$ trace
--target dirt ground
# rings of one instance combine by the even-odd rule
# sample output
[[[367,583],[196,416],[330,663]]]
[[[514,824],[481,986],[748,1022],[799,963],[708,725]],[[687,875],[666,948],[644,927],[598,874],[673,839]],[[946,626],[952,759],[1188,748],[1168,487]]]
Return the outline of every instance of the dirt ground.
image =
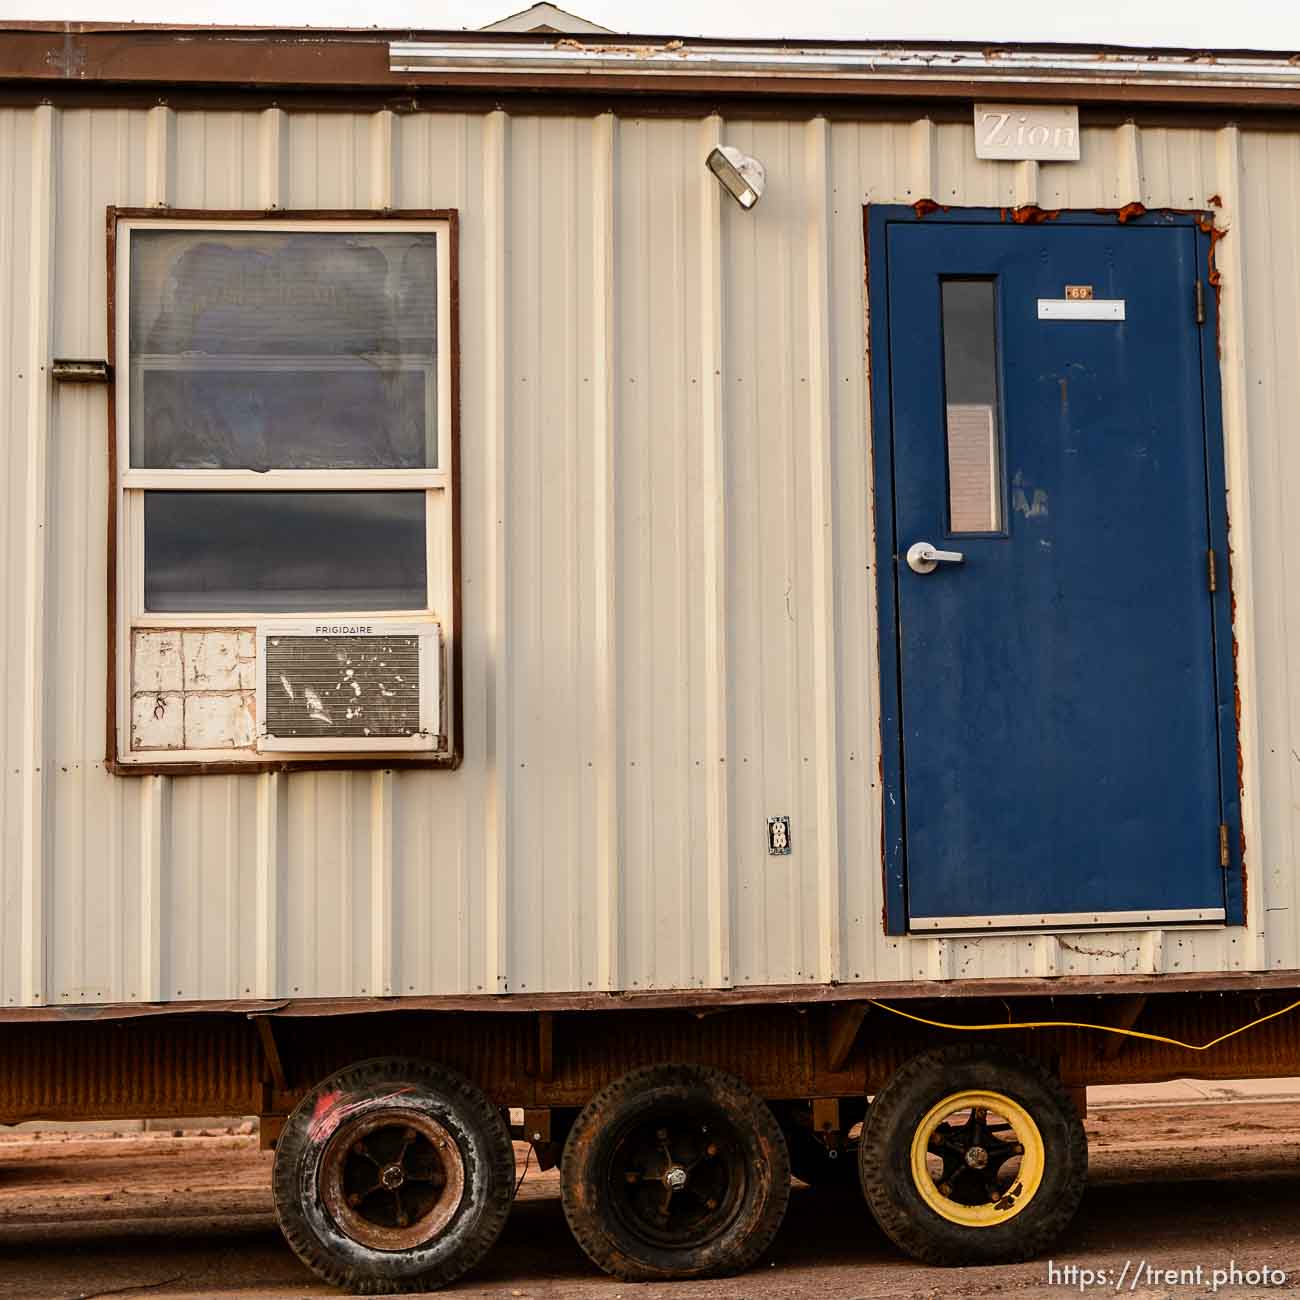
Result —
[[[876,1229],[860,1198],[837,1198],[796,1185],[786,1221],[769,1260],[745,1277],[711,1282],[629,1286],[599,1275],[574,1244],[562,1216],[555,1174],[529,1170],[503,1238],[482,1268],[446,1293],[470,1297],[574,1297],[578,1300],[852,1300],[1122,1293],[1145,1298],[1211,1295],[1214,1269],[1273,1269],[1286,1274],[1283,1286],[1270,1288],[1257,1281],[1220,1286],[1217,1295],[1257,1296],[1300,1288],[1300,1136],[1294,1104],[1213,1104],[1096,1110],[1088,1120],[1093,1172],[1081,1212],[1054,1259],[1000,1268],[933,1270],[903,1259]],[[250,1134],[210,1131],[177,1137],[167,1133],[11,1135],[0,1137],[0,1298],[59,1300],[108,1295],[146,1300],[182,1297],[293,1297],[337,1294],[314,1280],[278,1237],[269,1195],[270,1157]],[[1200,1265],[1203,1279],[1154,1277],[1150,1269],[1194,1269]],[[1068,1272],[1070,1266],[1109,1273],[1093,1280]]]

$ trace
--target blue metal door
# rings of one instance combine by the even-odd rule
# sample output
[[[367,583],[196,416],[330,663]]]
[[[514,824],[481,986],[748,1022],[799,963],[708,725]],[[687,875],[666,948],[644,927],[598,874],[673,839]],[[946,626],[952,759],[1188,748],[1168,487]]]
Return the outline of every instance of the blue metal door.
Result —
[[[1020,226],[987,219],[923,221],[881,217],[872,237],[883,243],[887,297],[888,416],[892,441],[891,530],[883,663],[898,676],[897,705],[885,710],[897,752],[887,758],[886,792],[905,889],[906,926],[913,931],[1223,921],[1233,910],[1229,877],[1237,864],[1235,774],[1223,772],[1225,707],[1226,563],[1222,539],[1220,454],[1208,436],[1202,348],[1206,336],[1201,274],[1204,237],[1186,218],[1123,225],[1098,218]]]

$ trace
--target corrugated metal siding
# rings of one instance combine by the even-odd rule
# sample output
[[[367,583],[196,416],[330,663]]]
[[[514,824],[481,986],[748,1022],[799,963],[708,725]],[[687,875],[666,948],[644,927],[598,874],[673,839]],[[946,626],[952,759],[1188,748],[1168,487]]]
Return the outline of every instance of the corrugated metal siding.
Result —
[[[1296,663],[1300,616],[1294,503],[1300,479],[1300,450],[1295,446],[1294,427],[1300,384],[1294,359],[1300,354],[1300,324],[1295,287],[1300,281],[1295,202],[1300,195],[1300,142],[1293,136],[1241,134],[1236,164],[1241,180],[1238,216],[1243,230],[1226,266],[1247,281],[1246,316],[1241,347],[1251,364],[1234,397],[1250,435],[1246,488],[1254,521],[1251,589],[1237,589],[1239,601],[1252,595],[1242,636],[1249,634],[1258,689],[1268,705],[1250,715],[1257,732],[1260,819],[1257,834],[1263,853],[1257,856],[1255,887],[1262,895],[1257,925],[1267,966],[1291,968],[1300,949],[1300,904],[1296,897],[1297,774],[1300,769],[1300,693]]]
[[[11,288],[0,300],[0,404],[5,426],[6,470],[1,488],[4,506],[0,529],[0,649],[3,658],[4,699],[17,702],[24,698],[24,607],[25,597],[24,540],[27,535],[25,489],[27,442],[10,433],[27,427],[27,384],[25,373],[30,350],[28,273],[31,205],[24,180],[30,176],[34,114],[0,109],[0,169],[15,180],[0,193],[0,254]],[[23,993],[23,865],[28,856],[23,817],[25,771],[29,765],[24,750],[20,708],[5,708],[0,740],[3,765],[0,787],[0,846],[4,855],[3,906],[0,910],[0,973],[7,1003],[17,1003]]]
[[[934,124],[425,115],[40,109],[0,111],[0,251],[0,411],[5,419],[0,630],[6,700],[2,726],[0,996],[7,1005],[253,996],[564,990],[1300,967],[1300,904],[1294,858],[1300,612],[1285,510],[1300,488],[1290,424],[1300,402],[1297,237],[1300,136],[1126,126],[1085,132],[1082,163],[1050,166],[975,161],[970,127]],[[1244,719],[1251,924],[1244,929],[944,940],[883,937],[869,427],[861,205],[925,198],[953,204],[1221,207],[1225,408],[1244,699],[1268,703]],[[106,414],[99,390],[50,386],[38,369],[52,355],[105,356],[104,208],[109,204],[196,207],[451,207],[461,210],[465,765],[456,772],[113,778],[104,771]],[[765,160],[769,191],[753,214],[724,201],[701,161],[723,137]],[[795,853],[766,855],[766,817],[791,816]]]

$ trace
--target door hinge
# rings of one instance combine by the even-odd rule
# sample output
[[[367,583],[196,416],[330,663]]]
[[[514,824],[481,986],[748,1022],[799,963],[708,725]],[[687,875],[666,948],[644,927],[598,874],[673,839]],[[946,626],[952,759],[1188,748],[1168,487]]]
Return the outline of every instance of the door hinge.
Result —
[[[1212,548],[1207,551],[1207,572],[1208,588],[1209,592],[1213,593],[1217,591],[1217,581],[1216,558],[1215,550]]]
[[[1230,866],[1229,829],[1227,824],[1219,824],[1219,846],[1220,866],[1226,868]]]
[[[1204,324],[1206,319],[1203,282],[1198,278],[1195,282],[1195,319],[1197,324]]]

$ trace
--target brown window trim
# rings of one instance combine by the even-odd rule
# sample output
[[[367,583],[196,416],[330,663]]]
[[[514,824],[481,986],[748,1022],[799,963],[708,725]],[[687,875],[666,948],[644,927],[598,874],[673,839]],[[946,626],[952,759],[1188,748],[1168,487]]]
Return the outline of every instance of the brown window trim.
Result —
[[[175,775],[222,775],[296,771],[417,769],[454,770],[462,764],[464,754],[461,553],[460,438],[460,367],[458,210],[454,209],[308,209],[235,210],[121,207],[109,205],[106,215],[108,381],[108,518],[107,579],[108,651],[107,656],[106,769],[118,776]],[[445,221],[449,227],[450,373],[451,594],[453,631],[449,648],[452,704],[449,751],[428,758],[411,755],[236,760],[125,762],[118,757],[117,677],[119,656],[117,579],[119,466],[117,453],[116,348],[116,276],[117,226],[121,220],[316,221]]]

